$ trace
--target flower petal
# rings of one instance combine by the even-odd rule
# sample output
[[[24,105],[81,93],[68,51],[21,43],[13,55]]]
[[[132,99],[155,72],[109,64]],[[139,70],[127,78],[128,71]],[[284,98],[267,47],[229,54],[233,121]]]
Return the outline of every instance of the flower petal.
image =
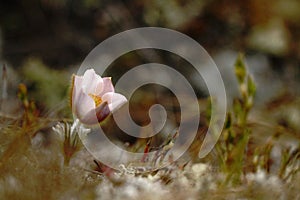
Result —
[[[102,97],[102,101],[104,102],[107,102],[110,110],[112,112],[119,108],[120,107],[125,103],[127,102],[127,101],[126,97],[118,93],[111,92],[107,92],[109,93],[105,93]]]
[[[103,80],[103,87],[100,93],[99,92],[99,96],[102,96],[106,93],[110,92],[114,92],[114,87],[111,80],[111,77],[105,77],[101,80]]]
[[[73,113],[75,109],[75,105],[77,104],[78,100],[79,93],[81,89],[82,81],[82,77],[74,75],[73,74],[72,87],[71,102],[71,106]]]
[[[82,88],[79,92],[79,94],[76,102],[74,102],[75,106],[74,105],[75,110],[73,111],[77,117],[81,120],[83,119],[88,112],[94,109],[95,109],[95,103],[93,99],[93,98],[86,94],[81,90],[83,90]]]
[[[87,69],[83,76],[82,87],[84,93],[87,94],[95,94],[98,89],[99,92],[99,90],[101,91],[103,87],[103,81],[101,77],[95,73],[94,69],[89,69],[88,71]]]
[[[107,102],[105,102],[101,104],[96,108],[88,112],[81,120],[82,123],[89,125],[94,125],[94,124],[102,122],[111,112],[110,113],[109,107]]]

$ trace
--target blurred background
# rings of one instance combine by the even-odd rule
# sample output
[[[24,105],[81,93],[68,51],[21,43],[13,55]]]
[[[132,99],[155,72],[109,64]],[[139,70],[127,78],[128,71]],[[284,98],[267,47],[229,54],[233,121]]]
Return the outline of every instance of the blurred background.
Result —
[[[208,198],[215,198],[214,192],[223,199],[226,194],[231,199],[237,195],[241,198],[245,198],[242,187],[232,188],[222,183],[228,170],[228,175],[237,174],[247,189],[247,199],[275,199],[289,195],[286,199],[299,199],[299,155],[300,127],[300,0],[110,0],[2,0],[0,6],[0,196],[4,194],[4,199],[76,199],[80,196],[90,199],[94,193],[102,198],[111,199],[111,194],[119,191],[131,193],[143,190],[142,185],[147,185],[147,192],[163,189],[163,198],[167,198],[165,194],[174,194],[179,200],[183,196],[209,194]],[[73,122],[69,99],[71,75],[76,72],[89,52],[101,42],[113,35],[129,29],[151,26],[169,28],[183,33],[192,38],[202,45],[218,66],[225,84],[228,107],[232,106],[232,100],[239,96],[239,88],[234,71],[234,64],[239,53],[243,53],[249,70],[253,75],[257,89],[253,108],[250,113],[242,112],[241,100],[235,101],[235,109],[228,109],[231,113],[218,145],[206,159],[211,168],[182,172],[186,164],[177,166],[185,176],[161,173],[160,179],[167,184],[175,177],[181,182],[173,184],[171,193],[159,186],[138,181],[132,187],[131,171],[129,180],[105,182],[96,172],[94,179],[86,175],[97,166],[97,171],[109,176],[110,170],[101,165],[83,148],[76,146],[69,149],[72,142],[64,137],[66,130],[56,135],[52,128],[59,122]],[[110,117],[111,123],[103,124],[108,138],[120,147],[133,152],[144,152],[159,149],[167,151],[179,135],[177,129],[181,119],[179,105],[174,94],[164,87],[155,85],[145,85],[132,95],[129,106],[133,120],[139,125],[146,125],[150,121],[148,111],[152,104],[162,104],[166,109],[168,118],[160,134],[152,138],[140,139],[132,137],[122,132]],[[196,137],[185,156],[194,161],[199,162],[198,153],[209,123],[210,113],[207,89],[202,79],[188,62],[176,55],[162,50],[144,49],[125,54],[111,64],[104,75],[111,76],[114,83],[126,72],[134,67],[145,63],[154,62],[160,63],[173,67],[187,78],[198,95],[201,112],[200,123]],[[264,173],[256,173],[255,178],[249,178],[255,168],[278,173],[280,178],[286,175],[287,179],[277,179]],[[276,193],[276,198],[260,196],[264,188],[266,194]],[[70,166],[63,165],[74,154]],[[194,116],[188,116],[187,122],[194,121]],[[192,193],[190,187],[202,188]],[[294,172],[294,179],[288,177]],[[150,178],[157,184],[159,180]],[[247,115],[247,120],[240,122]]]
[[[264,105],[277,100],[286,101],[299,95],[300,71],[299,65],[300,57],[300,2],[296,0],[275,0],[271,1],[251,0],[238,1],[230,0],[163,0],[112,0],[30,0],[22,1],[13,0],[0,2],[0,65],[7,65],[8,89],[7,106],[2,107],[2,111],[9,113],[17,112],[17,106],[18,102],[14,100],[16,95],[17,85],[22,82],[26,84],[29,90],[31,98],[35,99],[42,110],[57,110],[66,106],[66,97],[68,93],[69,77],[76,72],[82,61],[94,47],[107,38],[128,29],[147,26],[155,26],[173,29],[186,34],[200,43],[213,58],[220,70],[225,83],[229,102],[237,93],[237,85],[233,72],[233,64],[239,52],[243,52],[246,56],[249,69],[253,74],[258,86],[256,105]],[[199,90],[199,96],[205,96],[205,89],[199,77],[194,77],[194,72],[184,65],[188,65],[184,60],[168,53],[155,50],[157,57],[143,57],[144,53],[136,53],[126,54],[112,64],[111,71],[106,74],[114,76],[114,83],[122,73],[134,66],[151,61],[168,64],[185,72],[187,77],[194,83],[194,87]]]

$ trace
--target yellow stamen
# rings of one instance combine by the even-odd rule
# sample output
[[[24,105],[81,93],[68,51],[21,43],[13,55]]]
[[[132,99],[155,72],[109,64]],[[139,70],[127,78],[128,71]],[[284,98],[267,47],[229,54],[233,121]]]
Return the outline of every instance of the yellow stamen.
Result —
[[[89,97],[90,95],[93,99],[95,103],[96,107],[98,107],[102,102],[102,98],[98,96],[93,94],[89,94]]]

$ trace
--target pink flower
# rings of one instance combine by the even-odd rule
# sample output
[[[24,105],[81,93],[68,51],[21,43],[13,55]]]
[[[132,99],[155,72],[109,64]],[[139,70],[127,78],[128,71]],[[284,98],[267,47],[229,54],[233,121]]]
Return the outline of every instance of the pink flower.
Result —
[[[101,76],[97,75],[93,69],[88,69],[90,70],[86,70],[83,76],[78,76],[74,75],[72,81],[71,102],[72,110],[76,117],[84,124],[92,125],[102,121],[112,112],[117,109],[122,105],[127,102],[127,99],[122,95],[118,93],[115,93],[110,77],[101,78]]]

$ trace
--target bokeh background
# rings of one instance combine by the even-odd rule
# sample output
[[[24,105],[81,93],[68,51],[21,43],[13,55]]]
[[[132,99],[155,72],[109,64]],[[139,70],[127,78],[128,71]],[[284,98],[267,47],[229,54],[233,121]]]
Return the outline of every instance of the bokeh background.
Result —
[[[233,65],[238,53],[241,52],[245,54],[250,71],[254,74],[258,87],[258,93],[256,99],[256,105],[264,105],[280,96],[284,99],[299,94],[299,82],[300,70],[299,66],[300,54],[300,2],[296,0],[246,0],[242,1],[226,0],[163,0],[115,0],[111,1],[105,0],[32,0],[22,1],[13,0],[0,2],[0,65],[5,64],[8,68],[8,97],[15,97],[17,85],[22,82],[26,84],[30,92],[30,96],[38,102],[39,106],[45,110],[58,110],[66,105],[61,103],[67,97],[70,74],[75,73],[86,55],[100,42],[113,35],[129,29],[147,26],[157,26],[173,29],[186,34],[200,43],[213,58],[220,69],[226,86],[229,100],[238,93],[235,78],[233,74]],[[199,77],[193,77],[193,72],[184,67],[183,61],[171,55],[158,51],[159,58],[146,56],[141,58],[141,54],[130,54],[117,60],[114,66],[118,66],[107,74],[115,76],[114,81],[126,70],[138,64],[155,61],[174,66],[180,66],[194,83],[195,87],[200,84]],[[12,113],[16,112],[16,103],[13,99],[7,102],[11,106],[5,106],[4,111]]]
[[[300,0],[103,0],[2,0],[0,6],[0,199],[178,199],[299,199],[299,189],[300,90]],[[131,172],[127,169],[122,169],[123,177],[115,178],[112,170],[95,159],[80,143],[72,139],[66,127],[70,127],[73,120],[69,100],[71,75],[76,72],[84,59],[92,49],[104,40],[127,29],[155,26],[173,29],[188,35],[202,45],[212,57],[220,70],[225,85],[229,107],[226,126],[213,151],[203,160],[197,156],[209,123],[210,110],[205,84],[190,64],[178,56],[161,50],[141,50],[125,54],[111,64],[105,75],[112,76],[114,84],[122,74],[134,67],[143,63],[156,62],[172,66],[186,77],[197,92],[201,113],[199,129],[193,143],[182,157],[192,161],[188,163],[173,162],[170,156],[170,168],[159,170],[156,175],[139,175],[139,171]],[[122,148],[134,152],[144,152],[158,148],[166,152],[176,139],[177,128],[180,121],[180,110],[175,96],[166,88],[153,85],[146,85],[136,92],[130,102],[130,110],[134,121],[140,125],[147,124],[149,120],[148,111],[151,105],[158,103],[163,105],[168,113],[168,120],[160,134],[150,139],[133,138],[121,132],[110,117],[103,126],[109,139]],[[252,97],[246,95],[238,99],[239,87],[234,72],[234,63],[240,52],[244,54],[249,72],[253,75],[257,89],[253,107],[248,115],[248,103]],[[236,188],[231,183],[235,176],[238,184]],[[60,131],[53,131],[52,127],[61,127]]]

